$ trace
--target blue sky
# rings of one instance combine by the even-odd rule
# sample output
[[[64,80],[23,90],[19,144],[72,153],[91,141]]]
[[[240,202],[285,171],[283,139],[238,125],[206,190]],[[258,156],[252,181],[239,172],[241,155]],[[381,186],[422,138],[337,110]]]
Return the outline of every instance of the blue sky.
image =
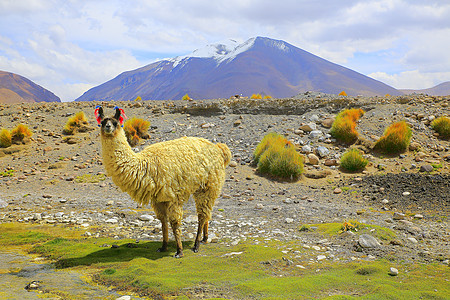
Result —
[[[122,72],[143,66],[156,60],[187,54],[196,49],[231,38],[242,42],[256,35],[280,39],[328,60],[342,65],[398,88],[428,88],[450,79],[450,1],[434,0],[344,0],[308,0],[233,0],[221,1],[199,0],[192,1],[172,0],[116,0],[0,0],[0,70],[16,73],[28,78],[53,92],[64,101],[72,101],[91,88],[113,78]]]

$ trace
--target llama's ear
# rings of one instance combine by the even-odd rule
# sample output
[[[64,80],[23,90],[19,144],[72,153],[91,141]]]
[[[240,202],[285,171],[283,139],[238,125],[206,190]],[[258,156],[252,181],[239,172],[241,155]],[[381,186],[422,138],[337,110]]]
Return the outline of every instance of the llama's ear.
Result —
[[[95,109],[94,114],[98,124],[98,126],[100,126],[101,122],[102,121],[104,117],[103,108],[101,106],[97,105]]]
[[[119,121],[120,124],[123,128],[124,122],[124,120],[127,118],[124,112],[124,110],[116,106],[115,108],[116,112],[114,118]]]

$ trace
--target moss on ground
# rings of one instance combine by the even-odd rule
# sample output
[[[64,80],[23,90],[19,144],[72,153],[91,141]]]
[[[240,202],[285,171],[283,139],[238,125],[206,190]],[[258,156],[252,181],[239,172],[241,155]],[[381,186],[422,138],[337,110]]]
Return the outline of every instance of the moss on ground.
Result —
[[[361,223],[355,220],[351,220],[343,223],[330,223],[312,224],[304,225],[310,227],[317,227],[317,230],[322,233],[327,235],[334,236],[340,234],[345,230],[344,228],[346,224],[353,225],[354,228],[350,230],[361,234],[366,233],[370,234],[376,238],[386,241],[390,241],[396,238],[395,232],[388,228],[383,227],[376,225]]]
[[[30,251],[50,258],[56,261],[56,266],[62,269],[74,268],[87,270],[87,273],[97,272],[93,277],[95,282],[161,299],[187,299],[199,289],[210,299],[229,298],[247,299],[415,299],[445,299],[450,293],[448,282],[450,275],[448,266],[440,264],[410,264],[394,263],[383,260],[364,262],[342,262],[323,261],[304,264],[305,269],[297,267],[295,263],[287,263],[286,257],[295,260],[292,253],[281,252],[282,248],[300,250],[295,254],[302,256],[304,251],[298,241],[285,242],[275,241],[247,241],[231,247],[219,244],[211,244],[202,246],[198,254],[188,250],[193,244],[185,241],[185,258],[177,259],[172,257],[176,247],[172,242],[169,246],[170,252],[164,253],[155,252],[161,243],[151,241],[137,243],[132,240],[117,240],[106,238],[86,238],[81,236],[81,232],[68,227],[41,225],[32,226],[21,224],[0,224],[0,246],[4,247],[21,245],[29,247]],[[318,230],[332,234],[340,230],[342,224],[318,224]],[[388,269],[393,266],[400,271],[398,276],[388,276]]]

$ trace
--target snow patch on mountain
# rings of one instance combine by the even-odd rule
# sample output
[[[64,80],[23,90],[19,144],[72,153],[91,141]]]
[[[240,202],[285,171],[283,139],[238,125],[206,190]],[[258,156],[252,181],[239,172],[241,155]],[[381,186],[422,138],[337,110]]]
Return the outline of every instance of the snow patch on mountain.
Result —
[[[168,60],[173,63],[173,68],[177,67],[180,63],[182,67],[186,63],[188,59],[193,58],[211,58],[215,60],[219,64],[225,61],[230,61],[234,59],[237,55],[248,50],[254,44],[255,38],[252,38],[241,44],[240,44],[235,40],[230,39],[225,42],[207,45],[206,47],[193,51],[192,53],[185,56],[178,56]]]

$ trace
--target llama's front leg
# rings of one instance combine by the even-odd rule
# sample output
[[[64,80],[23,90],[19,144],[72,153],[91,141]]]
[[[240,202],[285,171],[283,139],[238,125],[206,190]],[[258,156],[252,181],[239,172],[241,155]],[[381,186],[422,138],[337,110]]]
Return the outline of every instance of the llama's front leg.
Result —
[[[168,248],[168,223],[166,219],[162,219],[161,221],[162,225],[162,232],[163,236],[162,247],[157,250],[159,252],[166,252]]]
[[[177,221],[178,220],[173,220],[172,222],[171,220],[171,225],[175,239],[177,250],[176,254],[173,256],[176,258],[180,258],[184,256],[182,247],[181,232],[181,222]]]

